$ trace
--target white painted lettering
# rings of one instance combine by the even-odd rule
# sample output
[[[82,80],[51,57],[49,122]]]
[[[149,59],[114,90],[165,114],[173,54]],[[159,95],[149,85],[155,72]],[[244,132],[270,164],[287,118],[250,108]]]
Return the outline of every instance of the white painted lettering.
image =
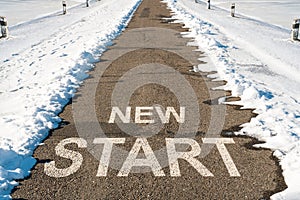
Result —
[[[181,176],[178,160],[180,158],[185,160],[190,164],[203,176],[213,176],[213,174],[198,160],[195,157],[200,155],[201,149],[199,145],[195,140],[188,138],[166,138],[166,144],[169,162],[170,172],[171,176]],[[187,144],[191,146],[191,151],[187,152],[178,152],[177,153],[175,144]]]
[[[111,155],[113,144],[121,144],[125,143],[126,138],[95,138],[93,142],[93,143],[98,144],[104,144],[103,151],[101,156],[99,165],[96,177],[105,176],[106,176],[108,171],[109,163]]]
[[[136,107],[135,118],[135,123],[154,123],[154,120],[152,119],[146,119],[142,120],[141,117],[145,117],[146,116],[150,117],[154,114],[151,112],[153,109],[153,107]]]
[[[72,160],[72,164],[70,167],[63,169],[59,169],[55,167],[55,161],[51,161],[50,163],[46,163],[44,167],[44,171],[48,176],[57,178],[60,177],[66,177],[78,171],[83,162],[83,158],[81,154],[77,152],[70,150],[64,148],[64,146],[68,144],[75,143],[77,144],[79,148],[86,148],[87,146],[87,141],[81,138],[69,138],[63,140],[57,145],[55,149],[56,153],[58,156]]]
[[[112,111],[110,116],[108,124],[109,123],[115,123],[116,114],[117,115],[118,115],[122,122],[125,123],[130,123],[130,119],[131,107],[126,107],[126,109],[125,116],[122,112],[118,107],[112,107]]]
[[[171,112],[175,118],[176,119],[178,123],[184,123],[185,119],[185,107],[180,107],[180,114],[178,114],[174,108],[175,107],[167,107],[165,114],[163,112],[161,107],[158,106],[156,107],[155,108],[163,124],[164,123],[169,123]]]
[[[235,143],[233,139],[231,138],[203,138],[203,143],[217,144],[216,145],[218,150],[228,171],[231,177],[239,177],[241,176],[229,153],[224,144],[233,144]]]
[[[155,176],[165,176],[165,175],[155,155],[148,142],[146,138],[137,138],[134,145],[129,153],[129,154],[122,167],[118,174],[118,176],[128,176],[133,166],[143,167],[144,166],[150,167],[152,171]],[[143,149],[146,159],[137,159],[137,157],[141,149]]]

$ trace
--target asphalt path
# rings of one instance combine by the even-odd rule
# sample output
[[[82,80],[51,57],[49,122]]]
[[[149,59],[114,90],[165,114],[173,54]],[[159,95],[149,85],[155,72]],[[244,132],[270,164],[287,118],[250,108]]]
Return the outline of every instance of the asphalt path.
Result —
[[[60,115],[63,121],[58,129],[52,131],[42,145],[35,150],[34,156],[38,161],[27,180],[21,180],[11,196],[16,199],[268,199],[273,194],[286,188],[278,162],[272,155],[270,150],[252,148],[258,142],[252,138],[232,136],[232,132],[239,130],[239,126],[256,116],[249,110],[241,110],[239,106],[221,104],[220,99],[230,101],[238,99],[229,98],[231,92],[211,89],[226,84],[222,81],[213,81],[206,76],[210,73],[193,72],[193,66],[198,65],[205,67],[213,65],[205,53],[188,44],[192,38],[185,38],[181,32],[186,32],[182,24],[170,20],[171,14],[166,5],[158,0],[143,0],[125,31],[116,39],[111,47],[101,56],[101,60],[64,110]]]

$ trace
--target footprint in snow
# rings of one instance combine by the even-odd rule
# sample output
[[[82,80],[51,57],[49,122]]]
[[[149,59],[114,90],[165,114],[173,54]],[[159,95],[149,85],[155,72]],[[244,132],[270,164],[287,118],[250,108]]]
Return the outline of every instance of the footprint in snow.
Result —
[[[64,57],[68,56],[68,54],[64,54],[66,53],[63,54],[59,57]]]

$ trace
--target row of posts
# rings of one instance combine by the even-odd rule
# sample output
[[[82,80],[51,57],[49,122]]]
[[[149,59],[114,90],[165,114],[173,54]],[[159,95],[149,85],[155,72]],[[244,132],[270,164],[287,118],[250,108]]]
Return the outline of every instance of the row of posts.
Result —
[[[232,3],[231,6],[231,16],[234,17],[235,17],[235,3]],[[209,0],[207,0],[207,8],[210,9],[211,9],[211,1]]]
[[[300,23],[300,19],[296,19],[293,21],[292,28],[291,39],[295,41],[300,41],[300,28],[299,30]],[[235,8],[235,3],[232,3],[231,6],[231,10],[230,8],[231,13],[230,13],[232,17],[235,17],[235,12],[236,6]],[[211,9],[211,0],[207,0],[207,9]],[[197,3],[197,0],[194,1]]]
[[[0,34],[1,32],[0,38],[7,38],[8,36],[8,23],[6,17],[2,16],[0,16]],[[64,16],[67,12],[67,2],[66,0],[62,0],[63,12]],[[86,7],[89,7],[89,0],[86,0]],[[101,0],[97,0],[99,1]]]
[[[67,1],[66,0],[62,0],[63,12],[64,16],[67,12]],[[86,7],[89,7],[89,0],[86,0]]]
[[[297,40],[300,41],[300,34],[299,29],[300,23],[300,19],[296,19],[293,21],[292,28],[291,39],[295,41]],[[4,38],[8,37],[8,25],[6,17],[0,16],[0,22],[1,34],[0,38]],[[67,5],[66,0],[62,0],[63,10],[63,14],[66,14],[67,10]],[[235,3],[232,3],[231,8],[231,16],[234,17],[235,17]],[[209,0],[207,0],[207,8],[210,9],[211,9],[211,1]],[[86,6],[89,7],[89,0],[86,0]],[[197,3],[197,0],[194,1]]]

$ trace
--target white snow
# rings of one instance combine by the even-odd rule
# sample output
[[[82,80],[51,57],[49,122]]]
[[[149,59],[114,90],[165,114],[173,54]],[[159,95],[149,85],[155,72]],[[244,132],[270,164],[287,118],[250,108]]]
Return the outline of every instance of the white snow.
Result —
[[[9,26],[11,26],[25,22],[33,19],[35,18],[50,15],[46,13],[54,13],[54,12],[58,14],[58,11],[62,14],[62,1],[60,0],[0,0],[0,15],[6,17],[8,21]],[[77,5],[81,3],[85,2],[85,0],[68,0],[67,3],[67,8],[69,8]]]
[[[244,134],[255,137],[266,143],[255,146],[269,148],[275,151],[274,155],[280,159],[280,164],[283,170],[283,174],[288,187],[285,191],[273,195],[271,199],[298,199],[300,195],[300,87],[300,42],[296,42],[290,41],[290,30],[258,20],[254,12],[254,17],[250,17],[238,13],[236,18],[232,18],[228,10],[218,7],[218,5],[213,5],[211,10],[206,9],[206,1],[198,0],[197,5],[194,0],[165,0],[175,14],[174,18],[184,23],[190,29],[190,33],[186,35],[196,39],[191,45],[195,45],[206,51],[215,64],[219,78],[227,81],[227,85],[221,88],[233,91],[231,95],[241,97],[241,101],[233,103],[243,105],[243,108],[254,108],[258,116],[252,119],[250,123],[242,125],[242,130],[235,134]],[[299,8],[300,2],[293,1]],[[197,70],[201,70],[201,65],[199,65]]]
[[[236,7],[236,11],[239,13],[243,13],[243,15],[251,16],[251,18],[256,19],[262,20],[271,24],[277,25],[285,28],[290,29],[292,21],[296,18],[300,18],[299,13],[300,4],[299,0],[211,0],[211,3],[229,11],[232,3],[235,3]]]
[[[79,85],[87,76],[86,72],[92,68],[94,63],[109,44],[122,31],[140,2],[140,0],[103,0],[99,1],[92,1],[90,7],[86,8],[82,3],[68,10],[67,15],[60,15],[59,12],[17,25],[10,28],[10,38],[0,40],[0,125],[1,129],[0,136],[0,199],[10,199],[10,192],[17,183],[15,179],[21,179],[29,175],[30,170],[36,161],[32,156],[33,151],[47,135],[49,130],[58,126],[60,119],[57,115],[67,103],[74,94]]]

